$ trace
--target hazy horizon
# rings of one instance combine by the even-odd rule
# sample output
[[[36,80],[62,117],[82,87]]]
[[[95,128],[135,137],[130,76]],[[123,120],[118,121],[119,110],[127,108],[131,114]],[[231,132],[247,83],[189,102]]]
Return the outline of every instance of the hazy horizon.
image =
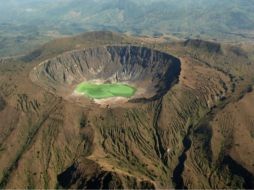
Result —
[[[54,38],[69,35],[74,35],[90,31],[106,30],[137,35],[168,36],[174,36],[181,39],[188,38],[197,38],[202,39],[230,41],[247,40],[254,40],[254,4],[249,1],[241,0],[216,0],[212,1],[204,0],[185,0],[181,1],[173,0],[88,0],[57,0],[53,1],[47,0],[12,0],[3,2],[0,5],[1,16],[0,19],[0,46],[0,54],[5,54],[12,51],[10,50],[13,43],[17,46],[35,46],[46,42]]]

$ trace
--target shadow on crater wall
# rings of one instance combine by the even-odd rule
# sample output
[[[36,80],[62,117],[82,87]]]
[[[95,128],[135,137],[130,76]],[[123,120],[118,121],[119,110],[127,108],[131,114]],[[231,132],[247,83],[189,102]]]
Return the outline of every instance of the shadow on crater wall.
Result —
[[[177,80],[180,74],[181,66],[180,60],[177,58],[168,54],[144,47],[130,46],[108,46],[104,47],[92,48],[81,50],[77,50],[64,53],[56,57],[41,63],[33,69],[30,76],[33,82],[61,96],[66,97],[73,93],[76,85],[82,82],[89,81],[98,80],[104,83],[113,83],[117,82],[130,84],[138,89],[136,95],[130,99],[130,102],[137,102],[157,99],[164,95]]]

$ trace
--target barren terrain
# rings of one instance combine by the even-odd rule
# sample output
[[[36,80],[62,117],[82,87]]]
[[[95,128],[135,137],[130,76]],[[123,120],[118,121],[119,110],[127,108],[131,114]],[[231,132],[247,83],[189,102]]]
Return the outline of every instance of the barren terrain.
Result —
[[[254,154],[254,109],[253,76],[254,68],[252,44],[232,45],[196,40],[169,42],[159,42],[108,32],[90,32],[79,36],[59,39],[48,43],[28,54],[18,58],[7,58],[0,61],[0,188],[174,188],[254,188],[254,163],[252,158]],[[146,98],[142,94],[119,106],[100,106],[95,102],[88,101],[83,98],[71,98],[74,86],[86,79],[127,80],[149,92]],[[131,58],[124,61],[122,54]],[[126,73],[122,72],[122,68],[126,68]],[[148,83],[152,88],[147,90]]]

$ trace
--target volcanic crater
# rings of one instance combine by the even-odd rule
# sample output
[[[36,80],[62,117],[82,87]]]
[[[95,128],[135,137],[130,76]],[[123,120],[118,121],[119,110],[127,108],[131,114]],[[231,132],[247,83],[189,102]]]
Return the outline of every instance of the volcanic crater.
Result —
[[[133,104],[133,103],[150,101],[158,99],[166,93],[179,78],[181,67],[181,63],[179,59],[171,55],[145,47],[127,45],[123,46],[104,46],[100,47],[69,51],[59,55],[58,56],[44,61],[39,64],[31,71],[30,76],[31,80],[38,85],[65,99],[85,106],[92,103],[97,103],[103,105],[126,105],[126,103]],[[84,82],[102,84],[123,84],[128,85],[136,89],[135,94],[129,98],[119,97],[114,97],[98,100],[87,97],[81,94],[76,93],[75,89],[79,84]]]

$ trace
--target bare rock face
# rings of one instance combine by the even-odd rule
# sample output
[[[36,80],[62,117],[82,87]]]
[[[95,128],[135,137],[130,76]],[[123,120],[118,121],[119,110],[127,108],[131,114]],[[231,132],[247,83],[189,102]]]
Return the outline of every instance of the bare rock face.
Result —
[[[33,82],[49,90],[66,99],[75,99],[73,93],[77,85],[82,82],[89,81],[96,81],[104,83],[113,83],[117,82],[121,83],[125,83],[137,88],[137,93],[128,101],[147,100],[156,99],[169,90],[173,83],[177,80],[180,73],[180,60],[168,54],[143,47],[129,46],[105,46],[107,47],[102,47],[71,51],[58,56],[49,60],[44,61],[34,68],[30,75]]]

